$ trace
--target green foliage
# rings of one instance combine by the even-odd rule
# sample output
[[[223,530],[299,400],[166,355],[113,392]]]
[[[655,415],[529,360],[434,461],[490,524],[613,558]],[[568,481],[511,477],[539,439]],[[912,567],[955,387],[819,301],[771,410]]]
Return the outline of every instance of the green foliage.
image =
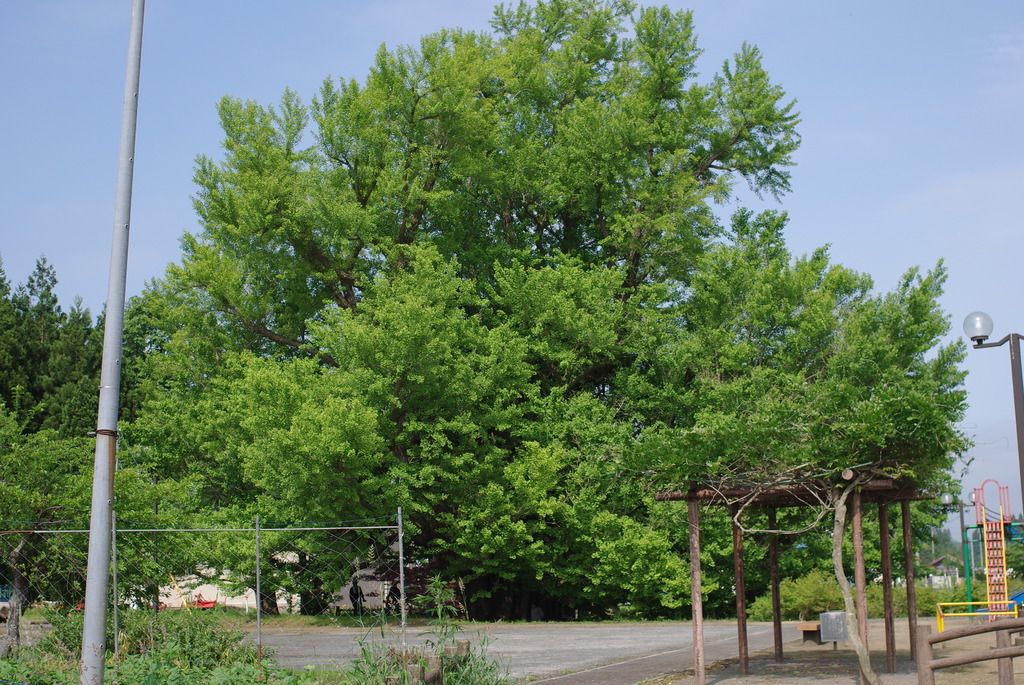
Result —
[[[255,645],[243,639],[246,634],[216,612],[174,612],[122,611],[119,615],[119,654],[108,656],[105,679],[115,682],[194,685],[240,685],[255,682],[272,682],[281,684],[331,682],[329,678],[321,679],[312,673],[287,674],[274,667],[271,659],[268,665],[258,666]],[[78,683],[78,659],[82,630],[82,613],[47,610],[44,615],[54,628],[45,634],[37,646],[20,650],[17,659],[0,661],[0,679],[29,684]],[[114,645],[113,620],[108,620],[107,644]]]
[[[118,659],[132,655],[149,655],[169,663],[222,664],[229,663],[256,664],[256,646],[243,640],[247,634],[237,625],[232,624],[231,619],[217,612],[152,611],[122,609],[118,615]],[[83,613],[46,609],[43,615],[53,627],[40,641],[38,647],[44,653],[80,656]],[[114,646],[114,622],[111,616],[107,622],[107,645]]]
[[[843,609],[843,600],[838,583],[832,572],[815,569],[803,577],[792,579],[784,579],[780,584],[780,600],[781,612],[780,617],[784,620],[803,620],[815,617],[818,613]],[[757,598],[750,607],[749,614],[752,621],[768,621],[772,619],[771,597],[769,593]]]
[[[4,332],[0,348],[0,402],[14,413],[23,430],[32,431],[47,429],[57,431],[62,437],[83,436],[95,426],[102,341],[102,328],[82,306],[80,299],[76,299],[70,311],[63,311],[54,292],[57,282],[56,270],[41,257],[25,283],[12,290],[0,263],[0,326]]]
[[[222,156],[197,160],[195,204],[202,228],[183,240],[183,258],[129,307],[126,326],[126,398],[131,418],[121,437],[136,469],[186,491],[171,510],[180,519],[247,523],[255,515],[288,521],[363,518],[405,509],[410,553],[425,572],[463,582],[473,617],[526,616],[532,603],[553,617],[573,612],[602,616],[622,605],[643,617],[685,613],[688,597],[685,522],[651,497],[659,487],[828,477],[837,469],[856,465],[928,486],[946,485],[955,456],[964,450],[961,345],[940,345],[948,324],[938,305],[945,271],[909,272],[891,293],[875,293],[868,277],[831,263],[826,248],[795,258],[784,246],[785,213],[736,211],[726,226],[717,217],[741,179],[758,193],[778,197],[789,190],[788,168],[799,143],[794,105],[764,71],[758,49],[744,44],[718,73],[701,80],[694,68],[699,53],[691,14],[615,0],[559,0],[497,8],[491,35],[452,29],[425,36],[417,45],[380,50],[364,82],[326,80],[308,106],[289,90],[275,107],[225,97],[218,110],[225,137]],[[730,612],[728,518],[709,514],[703,552],[709,615]],[[806,553],[785,558],[786,573],[798,578],[828,555],[828,536],[808,533]],[[811,521],[799,511],[779,517],[794,529]],[[752,592],[768,582],[754,573]]]
[[[762,69],[759,50],[747,45],[707,83],[698,83],[693,65],[698,54],[690,13],[646,8],[633,17],[633,3],[580,0],[496,10],[493,37],[454,29],[425,36],[417,48],[381,49],[365,83],[326,81],[308,109],[288,90],[276,109],[225,97],[218,108],[226,137],[222,162],[201,156],[197,166],[197,207],[204,229],[184,241],[184,263],[169,274],[178,287],[198,291],[225,326],[244,339],[262,338],[297,349],[307,344],[306,323],[329,304],[352,310],[380,272],[407,267],[404,245],[430,243],[447,259],[459,258],[461,274],[476,281],[517,257],[537,266],[562,253],[593,265],[622,265],[621,284],[631,290],[648,283],[685,278],[715,229],[707,203],[727,200],[732,178],[745,178],[757,191],[778,194],[788,190],[787,167],[799,142],[793,105]],[[300,148],[308,124],[312,124],[312,146]]]
[[[964,410],[963,374],[956,366],[965,352],[962,343],[938,345],[949,325],[937,302],[946,273],[941,265],[923,277],[911,269],[894,292],[872,297],[866,280],[842,268],[829,266],[824,251],[792,264],[782,245],[778,218],[740,213],[734,220],[735,244],[710,251],[697,279],[697,293],[686,306],[694,331],[675,350],[675,363],[691,368],[690,390],[681,398],[694,420],[675,429],[653,431],[651,437],[682,458],[667,457],[666,471],[675,481],[706,480],[708,471],[735,482],[738,472],[750,484],[817,474],[861,464],[923,484],[946,485],[946,475],[968,443],[956,425]]]
[[[1021,525],[1018,521],[1013,527],[1016,531],[1012,537],[1007,537],[1005,545],[1006,563],[1009,576],[1012,580],[1011,585],[1015,586],[1019,585],[1024,574],[1024,540],[1021,536]],[[963,554],[962,547],[958,545],[957,550],[957,557],[962,558]],[[1011,586],[1011,595],[1014,588]]]
[[[629,602],[641,617],[655,615],[665,609],[678,609],[689,596],[690,589],[689,568],[682,561],[665,536],[627,517],[601,512],[591,522],[594,539],[593,567],[588,574],[592,584],[583,594],[597,605],[613,605],[617,602]]]
[[[487,655],[487,641],[470,646],[469,654],[461,656],[446,655],[446,651],[454,650],[459,634],[456,620],[458,613],[455,603],[455,594],[450,585],[439,576],[435,576],[429,580],[425,594],[412,598],[412,602],[432,614],[431,622],[433,638],[427,641],[428,650],[441,659],[444,682],[459,685],[511,685],[512,681],[507,675],[507,671],[498,662]],[[391,678],[396,678],[405,683],[409,677],[404,667],[409,661],[401,657],[396,650],[381,643],[368,644],[364,643],[359,654],[344,675],[350,678],[353,685],[384,685]],[[425,653],[420,653],[419,663],[425,664]]]
[[[53,429],[26,434],[14,415],[0,404],[0,504],[0,518],[10,521],[34,521],[85,520],[89,505],[92,456],[91,445],[87,439],[61,438]]]
[[[842,596],[834,574],[816,569],[802,577],[794,579],[783,579],[780,585],[781,620],[813,620],[820,612],[844,610]],[[917,616],[935,616],[937,602],[966,602],[966,584],[962,583],[949,587],[932,586],[919,581],[916,586]],[[869,618],[882,618],[885,614],[884,592],[881,584],[868,584],[866,591]],[[749,618],[755,621],[772,621],[771,595],[765,594],[760,596],[749,606]],[[907,616],[907,595],[905,587],[897,586],[893,588],[891,607],[895,616]]]
[[[353,685],[384,685],[392,678],[397,678],[400,683],[410,682],[402,662],[397,658],[394,651],[379,643],[363,645],[359,656],[354,660],[349,669],[343,672],[341,682]],[[507,676],[507,670],[487,654],[488,645],[485,641],[471,646],[469,655],[454,661],[449,659],[444,669],[444,682],[459,685],[511,685],[515,681]],[[439,643],[433,647],[436,655],[443,655],[445,645],[454,645],[454,640],[449,643]]]
[[[916,595],[917,615],[925,617],[936,616],[937,603],[962,602],[967,602],[966,586],[962,581],[952,586],[935,586],[919,581],[916,586]],[[882,587],[878,585],[869,585],[867,589],[868,611],[869,617],[876,618],[884,616],[884,608]],[[907,596],[905,587],[894,587],[892,607],[895,616],[907,616]]]

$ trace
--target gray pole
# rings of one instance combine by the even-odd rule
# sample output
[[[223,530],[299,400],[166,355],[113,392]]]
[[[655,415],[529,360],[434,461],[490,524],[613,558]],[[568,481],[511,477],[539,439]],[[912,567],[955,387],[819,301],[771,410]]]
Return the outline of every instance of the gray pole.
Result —
[[[111,582],[114,586],[114,590],[111,594],[114,606],[114,652],[116,655],[120,651],[120,632],[118,629],[118,511],[111,511]]]
[[[1022,372],[1020,343],[1021,335],[1011,333],[1010,340],[1011,372],[1015,414],[1015,421],[1019,474],[1022,490],[1022,496],[1024,496],[1024,380],[1022,380]],[[1007,512],[1008,517],[1011,512]]]
[[[1022,497],[1024,497],[1024,377],[1022,377],[1022,366],[1020,342],[1022,335],[1012,333],[993,343],[985,342],[991,330],[991,320],[987,314],[977,313],[969,316],[965,324],[966,331],[969,323],[973,323],[972,318],[979,314],[988,320],[988,326],[983,330],[970,330],[975,349],[999,347],[1009,341],[1013,398],[1014,402],[1016,434],[1019,474],[1022,490]]]
[[[256,609],[256,628],[257,662],[258,666],[262,664],[262,641],[261,626],[262,604],[261,573],[261,553],[260,522],[259,515],[255,516],[255,577]]]
[[[103,684],[104,662],[111,547],[113,489],[113,475],[116,453],[121,363],[129,231],[143,28],[144,0],[133,0],[126,74],[111,255],[108,282],[95,453],[80,679],[81,685]]]
[[[397,511],[398,540],[399,552],[399,583],[401,626],[401,644],[404,649],[406,645],[407,612],[406,601],[405,576],[404,563],[404,539],[403,516],[402,509],[400,506]]]

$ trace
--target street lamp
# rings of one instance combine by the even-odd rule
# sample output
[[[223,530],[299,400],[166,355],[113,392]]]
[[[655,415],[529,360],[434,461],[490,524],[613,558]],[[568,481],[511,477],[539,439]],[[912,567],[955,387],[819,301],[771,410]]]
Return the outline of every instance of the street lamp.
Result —
[[[958,508],[959,512],[960,533],[963,552],[967,601],[972,603],[972,583],[973,565],[971,562],[969,545],[964,516],[964,503],[958,500],[954,501],[953,495],[949,493],[943,493],[940,497],[940,501],[947,511],[951,511],[954,506]],[[973,504],[974,494],[971,493],[971,499]]]
[[[1021,353],[1020,342],[1022,335],[1014,333],[1009,334],[996,342],[990,343],[986,342],[992,332],[994,327],[992,318],[984,312],[974,311],[966,317],[963,324],[964,331],[974,344],[975,349],[998,347],[1009,342],[1014,403],[1015,411],[1016,437],[1022,492],[1024,497],[1024,382],[1022,378]]]

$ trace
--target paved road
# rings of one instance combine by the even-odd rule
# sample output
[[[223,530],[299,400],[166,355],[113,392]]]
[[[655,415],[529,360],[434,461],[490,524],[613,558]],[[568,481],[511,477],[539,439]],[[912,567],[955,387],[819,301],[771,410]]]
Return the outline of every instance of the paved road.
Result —
[[[692,667],[692,624],[680,622],[650,623],[566,624],[542,623],[514,624],[470,624],[463,627],[462,635],[475,641],[488,640],[487,653],[506,664],[512,677],[521,681],[530,678],[551,685],[588,685],[636,683],[662,674],[676,672]],[[263,633],[263,644],[277,650],[277,661],[285,666],[299,668],[309,665],[331,667],[352,659],[359,653],[360,644],[384,641],[390,644],[400,644],[399,634],[348,628],[307,628],[300,630],[270,630]],[[705,623],[706,658],[709,663],[737,656],[735,624],[724,623]],[[748,635],[751,651],[772,646],[771,624],[749,624]],[[433,636],[421,629],[411,629],[407,635],[407,644],[422,644]]]

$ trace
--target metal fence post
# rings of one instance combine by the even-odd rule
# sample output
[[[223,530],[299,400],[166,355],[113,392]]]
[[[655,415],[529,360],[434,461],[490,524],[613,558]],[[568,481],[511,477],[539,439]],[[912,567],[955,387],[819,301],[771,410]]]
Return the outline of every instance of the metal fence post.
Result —
[[[398,530],[399,564],[399,574],[401,613],[401,634],[402,646],[406,647],[406,632],[407,618],[405,577],[404,566],[404,536],[402,508],[398,506],[397,519]]]
[[[260,524],[259,515],[255,516],[255,557],[256,564],[255,568],[256,614],[256,632],[257,654],[257,663],[260,667],[262,663],[262,644],[261,625],[262,605],[261,582],[261,561],[260,538]]]
[[[114,637],[114,655],[116,660],[119,649],[119,621],[118,598],[117,553],[117,543],[116,539],[117,531],[117,522],[116,511],[112,510],[111,521],[111,564],[112,586],[113,617]]]
[[[121,529],[112,508],[108,545],[111,566],[107,586],[107,605],[104,612],[110,635],[108,653],[120,657],[121,565],[125,567],[125,614],[131,625],[135,614],[151,611],[150,596],[159,610],[163,589],[170,593],[165,599],[173,606],[175,590],[182,605],[192,613],[197,605],[190,594],[207,583],[217,586],[227,606],[249,609],[248,593],[256,591],[260,599],[256,606],[256,628],[251,635],[257,647],[257,658],[262,668],[262,601],[264,582],[262,575],[262,521],[257,515],[254,526],[234,528],[151,528],[131,525]],[[340,610],[345,602],[343,591],[347,565],[365,565],[369,596],[393,620],[393,599],[400,599],[401,642],[407,646],[409,609],[408,573],[404,570],[404,512],[399,508],[394,519],[388,516],[309,527],[271,524],[271,566],[280,559],[276,538],[284,532],[294,544],[286,549],[304,549],[300,538],[293,538],[291,533],[312,532],[311,543],[322,542],[321,553],[332,563],[322,570],[324,587],[331,588],[330,603],[323,608]],[[87,534],[91,531],[57,527],[46,529],[37,521],[29,532],[54,553],[47,560],[52,568],[41,568],[36,589],[40,600],[73,607],[81,597],[78,587],[69,587],[65,570],[81,567],[80,537],[71,538],[70,543],[48,542],[46,536],[55,535],[60,542],[67,536]],[[154,564],[157,554],[150,555],[149,536],[173,536],[166,547],[196,544],[195,534],[254,534],[254,550],[196,545],[209,555],[198,560],[190,554],[179,559],[161,555],[164,563]],[[283,592],[291,607],[295,587],[271,575],[266,597],[274,603]],[[25,540],[26,530],[0,530],[0,549],[10,544],[37,545],[35,540]],[[252,576],[246,576],[245,557],[257,555]],[[219,597],[201,606],[219,605]],[[385,616],[380,615],[381,631],[385,631]],[[128,543],[124,550],[119,549],[122,536]],[[143,535],[139,545],[131,534]],[[0,600],[8,588],[0,585]],[[0,558],[12,550],[0,550]]]

